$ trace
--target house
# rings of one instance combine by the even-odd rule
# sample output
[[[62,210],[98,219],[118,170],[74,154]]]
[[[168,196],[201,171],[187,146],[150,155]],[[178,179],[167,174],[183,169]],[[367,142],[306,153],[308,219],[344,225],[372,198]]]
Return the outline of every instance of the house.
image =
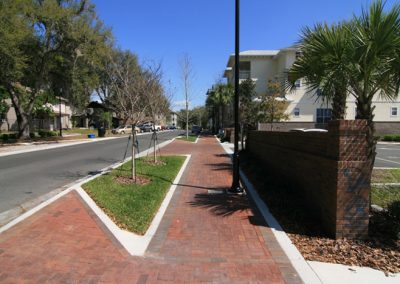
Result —
[[[289,70],[300,53],[299,49],[295,47],[291,47],[278,50],[252,50],[240,52],[239,82],[250,78],[255,82],[257,94],[265,93],[267,89],[267,84],[269,80],[274,80],[285,81],[285,71]],[[296,90],[292,92],[286,92],[284,95],[288,102],[288,106],[286,111],[290,119],[286,122],[273,123],[273,129],[285,131],[294,128],[318,128],[325,127],[326,123],[331,119],[332,111],[331,103],[325,103],[318,99],[321,94],[320,90],[309,91],[306,85],[300,79],[296,83]],[[375,115],[374,119],[376,130],[378,134],[392,133],[400,133],[400,98],[393,101],[383,100],[377,95],[373,98],[374,111]],[[235,57],[233,53],[229,57],[224,76],[230,84],[234,85],[234,71],[235,67],[234,62]],[[355,118],[356,112],[355,98],[349,94],[346,103],[347,106],[345,118],[350,120]],[[269,130],[272,126],[265,124],[259,124],[259,130]]]
[[[51,114],[42,114],[39,116],[34,117],[31,121],[30,129],[35,130],[42,129],[55,130],[60,128],[60,116],[61,118],[61,127],[64,129],[68,129],[72,127],[71,120],[72,113],[71,108],[67,99],[60,97],[56,97],[56,101],[59,103],[50,104],[52,103],[47,103],[43,106],[49,109]],[[0,114],[0,131],[18,131],[18,126],[16,113],[10,99],[7,99],[6,102],[10,107],[6,114]]]

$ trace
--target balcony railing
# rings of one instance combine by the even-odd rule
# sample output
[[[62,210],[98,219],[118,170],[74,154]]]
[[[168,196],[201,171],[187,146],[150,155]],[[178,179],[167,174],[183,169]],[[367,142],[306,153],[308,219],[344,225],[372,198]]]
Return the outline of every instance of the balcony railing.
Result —
[[[239,72],[239,79],[249,79],[251,78],[251,74],[250,70],[242,70],[240,71]]]

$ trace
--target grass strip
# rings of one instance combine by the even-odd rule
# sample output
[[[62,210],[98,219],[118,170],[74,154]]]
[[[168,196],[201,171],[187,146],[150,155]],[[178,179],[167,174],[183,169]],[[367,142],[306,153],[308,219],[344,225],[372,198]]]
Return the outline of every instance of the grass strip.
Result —
[[[180,136],[178,137],[179,139],[184,141],[193,142],[193,143],[196,142],[196,141],[198,137],[197,135],[193,136],[195,135],[189,135],[187,138],[184,134],[184,136]]]
[[[152,221],[173,181],[178,173],[186,157],[180,156],[166,156],[158,158],[164,162],[163,165],[155,165],[149,162],[148,158],[137,159],[137,171],[139,175],[150,178],[150,182],[144,185],[132,184],[121,184],[115,180],[115,176],[123,176],[130,177],[131,173],[131,161],[127,162],[120,167],[85,184],[81,187],[87,192],[100,208],[102,208],[111,219],[121,228],[142,235],[145,233]]]
[[[372,177],[371,182],[374,183],[400,183],[400,169],[374,169],[372,172]]]
[[[371,203],[379,206],[383,208],[387,208],[390,204],[396,201],[400,201],[400,186],[374,186],[374,184],[371,188]]]

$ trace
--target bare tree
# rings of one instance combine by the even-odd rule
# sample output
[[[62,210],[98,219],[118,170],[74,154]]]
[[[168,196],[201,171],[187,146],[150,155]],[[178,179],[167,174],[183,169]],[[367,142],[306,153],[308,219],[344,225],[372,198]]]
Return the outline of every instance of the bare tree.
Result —
[[[153,145],[154,149],[153,151],[154,163],[158,162],[157,161],[157,154],[156,147],[157,149],[156,129],[155,125],[160,123],[161,119],[169,113],[170,109],[170,98],[166,94],[163,86],[161,82],[162,78],[162,69],[161,63],[148,65],[143,75],[146,84],[147,100],[147,105],[148,113],[154,125],[153,130]]]
[[[194,77],[193,70],[192,62],[190,56],[186,53],[185,52],[180,60],[179,65],[180,65],[181,77],[183,85],[185,98],[186,123],[186,136],[187,140],[188,138],[189,129],[188,131],[189,124],[189,111],[190,91],[191,83]]]
[[[145,118],[145,114],[147,110],[147,106],[145,98],[146,96],[147,82],[145,73],[138,63],[137,56],[128,51],[123,51],[117,50],[110,59],[111,60],[109,76],[111,89],[109,91],[108,98],[111,104],[116,110],[118,114],[122,117],[125,122],[129,120],[132,125],[132,179],[136,182],[135,159],[135,126]]]

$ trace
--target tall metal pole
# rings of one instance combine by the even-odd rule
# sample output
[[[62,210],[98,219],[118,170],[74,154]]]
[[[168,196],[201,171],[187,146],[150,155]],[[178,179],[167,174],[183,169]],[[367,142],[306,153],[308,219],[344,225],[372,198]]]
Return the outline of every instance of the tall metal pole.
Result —
[[[239,43],[240,27],[239,22],[240,16],[239,12],[240,8],[240,0],[235,0],[235,61],[234,78],[235,84],[234,82],[235,87],[234,108],[234,121],[235,119],[234,128],[234,143],[233,166],[233,179],[231,189],[227,192],[232,193],[240,193],[244,190],[240,187],[239,174],[239,151],[238,147],[239,135]]]

